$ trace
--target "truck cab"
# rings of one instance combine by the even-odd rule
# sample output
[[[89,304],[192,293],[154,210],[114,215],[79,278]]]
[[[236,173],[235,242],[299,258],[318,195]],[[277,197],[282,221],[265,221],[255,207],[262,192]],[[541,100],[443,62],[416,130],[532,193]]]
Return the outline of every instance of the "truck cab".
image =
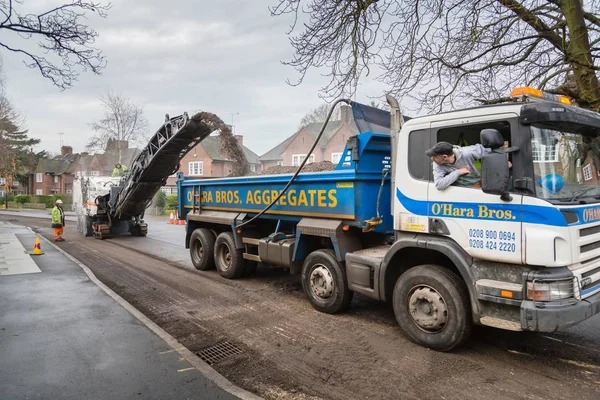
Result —
[[[594,146],[600,131],[600,115],[565,104],[565,99],[541,100],[516,102],[475,108],[412,119],[403,125],[398,136],[393,210],[396,241],[387,254],[389,261],[382,264],[381,276],[387,287],[385,297],[395,297],[391,285],[397,273],[397,263],[406,258],[406,253],[428,254],[460,277],[469,293],[469,309],[475,323],[504,329],[550,332],[566,328],[600,312],[600,167]],[[466,145],[482,144],[493,152],[481,159],[481,185],[453,185],[441,190],[435,186],[432,171],[432,160],[425,156],[425,151],[440,141]],[[429,335],[445,330],[445,322],[431,321],[430,314],[408,305],[413,317],[415,340],[424,342]],[[405,295],[424,309],[439,307],[436,293],[429,295],[417,288]],[[483,130],[493,131],[495,138],[484,138]]]

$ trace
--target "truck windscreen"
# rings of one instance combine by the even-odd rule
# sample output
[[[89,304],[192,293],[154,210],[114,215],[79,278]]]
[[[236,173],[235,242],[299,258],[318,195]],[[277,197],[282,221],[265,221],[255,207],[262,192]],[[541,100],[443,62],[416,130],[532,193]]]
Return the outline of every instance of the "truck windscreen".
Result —
[[[536,196],[552,202],[569,203],[591,203],[600,202],[600,140],[595,136],[589,136],[566,131],[561,128],[551,129],[548,124],[538,126],[535,124],[531,126],[531,148],[534,167]]]

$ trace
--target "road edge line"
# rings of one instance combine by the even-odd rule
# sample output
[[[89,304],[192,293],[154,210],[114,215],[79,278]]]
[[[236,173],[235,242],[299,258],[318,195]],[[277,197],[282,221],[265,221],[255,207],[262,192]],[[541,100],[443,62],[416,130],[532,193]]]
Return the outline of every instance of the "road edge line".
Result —
[[[37,235],[43,240],[80,267],[84,271],[91,281],[101,288],[101,289],[164,341],[175,351],[182,355],[188,362],[196,368],[208,379],[220,388],[233,395],[238,397],[243,400],[264,400],[264,399],[235,385],[211,367],[203,360],[180,343],[172,336],[129,303],[98,279],[89,267],[59,247],[47,238],[28,227],[31,232]]]

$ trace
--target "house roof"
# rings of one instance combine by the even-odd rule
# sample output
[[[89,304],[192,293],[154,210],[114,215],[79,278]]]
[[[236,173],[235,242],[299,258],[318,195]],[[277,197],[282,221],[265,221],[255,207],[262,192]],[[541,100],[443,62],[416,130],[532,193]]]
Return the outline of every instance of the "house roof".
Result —
[[[318,123],[311,123],[305,126],[289,137],[281,143],[261,156],[260,157],[260,161],[273,161],[282,160],[282,154],[291,143],[296,136],[299,135],[304,129],[315,141],[318,136],[324,123],[320,122]],[[359,132],[354,122],[348,124],[344,124],[340,121],[330,121],[327,125],[323,133],[323,135],[320,141],[321,145],[326,145],[337,132],[344,125],[350,129],[354,135],[359,133]]]
[[[200,144],[204,149],[212,160],[217,161],[232,161],[223,154],[219,136],[207,136]],[[247,160],[250,164],[258,164],[260,163],[258,155],[253,152],[245,146],[242,146],[245,155]]]

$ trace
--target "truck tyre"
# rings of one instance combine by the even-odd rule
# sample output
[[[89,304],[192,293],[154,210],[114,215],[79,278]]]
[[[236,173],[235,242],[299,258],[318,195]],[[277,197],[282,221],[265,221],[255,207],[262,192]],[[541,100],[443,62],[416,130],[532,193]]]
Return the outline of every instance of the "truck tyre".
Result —
[[[224,232],[219,234],[216,240],[214,250],[214,258],[216,267],[220,275],[228,279],[234,279],[243,276],[245,272],[245,261],[243,258],[243,249],[236,249],[234,238],[232,232]]]
[[[203,271],[214,269],[215,265],[214,260],[215,236],[210,230],[204,228],[200,228],[193,231],[190,240],[190,252],[192,263],[196,269]]]
[[[410,340],[425,347],[441,351],[448,351],[460,346],[468,339],[471,333],[472,326],[470,302],[467,287],[460,277],[448,269],[435,265],[422,265],[410,269],[401,275],[395,285],[393,293],[393,308],[398,324]]]
[[[333,251],[329,249],[322,249],[313,252],[306,258],[302,268],[301,278],[303,289],[313,307],[319,311],[326,313],[333,314],[347,309],[353,297],[353,292],[349,290],[347,280],[345,268],[337,260]]]

